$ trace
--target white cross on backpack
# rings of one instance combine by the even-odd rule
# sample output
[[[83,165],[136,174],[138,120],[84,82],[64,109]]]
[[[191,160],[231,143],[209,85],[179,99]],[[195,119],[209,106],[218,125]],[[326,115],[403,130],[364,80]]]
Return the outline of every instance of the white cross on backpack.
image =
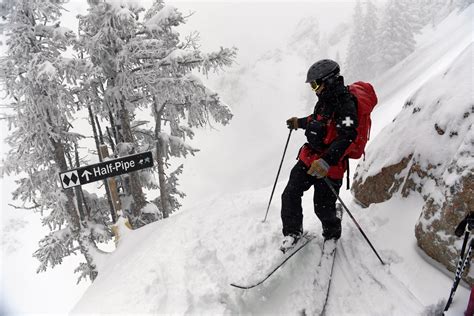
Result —
[[[348,116],[346,116],[344,121],[342,121],[342,125],[343,124],[347,127],[349,127],[355,122]]]

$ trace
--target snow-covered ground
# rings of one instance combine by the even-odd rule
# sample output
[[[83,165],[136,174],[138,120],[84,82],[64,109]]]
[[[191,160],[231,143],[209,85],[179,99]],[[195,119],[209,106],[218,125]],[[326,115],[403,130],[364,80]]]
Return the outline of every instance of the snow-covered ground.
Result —
[[[322,241],[320,226],[313,212],[310,195],[305,197],[305,228],[318,236],[263,285],[251,290],[242,290],[231,287],[229,283],[248,280],[273,263],[279,255],[280,230],[279,203],[273,204],[266,222],[262,223],[270,187],[259,190],[241,192],[203,201],[182,213],[125,235],[117,250],[112,254],[99,276],[74,308],[73,313],[225,314],[269,314],[292,315],[321,298],[313,284]],[[343,236],[339,242],[327,311],[328,315],[420,315],[426,307],[446,297],[451,286],[451,279],[430,265],[418,254],[413,229],[419,215],[422,199],[415,196],[408,199],[396,198],[363,210],[353,203],[347,203],[387,265],[383,267],[348,216],[344,217]],[[460,315],[467,301],[468,291],[460,287],[449,315]],[[347,201],[351,200],[346,190],[341,197]],[[284,184],[280,183],[276,192],[281,192]]]
[[[83,296],[73,309],[73,313],[172,314],[294,314],[319,297],[312,287],[321,244],[320,225],[312,210],[311,192],[306,193],[304,201],[305,229],[319,236],[262,286],[246,291],[233,288],[230,283],[248,279],[272,263],[279,254],[278,247],[281,238],[279,212],[281,193],[298,148],[305,141],[301,132],[293,134],[267,223],[262,222],[287,133],[284,122],[291,115],[303,116],[311,110],[314,98],[304,83],[305,73],[309,65],[288,47],[273,41],[265,58],[244,50],[240,65],[228,73],[222,73],[223,80],[210,78],[209,83],[232,108],[235,117],[231,125],[219,131],[205,131],[198,133],[194,143],[203,151],[186,162],[182,188],[188,195],[183,211],[167,219],[127,233],[102,267],[96,281],[85,292],[86,284],[74,287],[73,258],[46,274],[35,275],[35,260],[31,255],[45,230],[39,226],[38,215],[8,207],[13,178],[1,179],[2,195],[1,241],[2,245],[1,275],[3,303],[17,313],[66,313],[85,290]],[[343,219],[343,235],[339,243],[327,311],[327,315],[420,315],[430,305],[448,297],[452,280],[423,257],[417,249],[414,230],[423,202],[419,196],[413,195],[407,199],[397,196],[390,201],[362,209],[354,203],[348,191],[343,191],[341,195],[387,264],[382,266],[347,215]],[[472,42],[473,5],[461,14],[454,13],[434,30],[428,28],[420,35],[417,50],[402,63],[375,82],[381,103],[374,113],[373,136],[392,120],[410,95],[431,77],[443,70]],[[461,315],[468,301],[468,290],[461,285],[448,315]],[[59,301],[50,297],[62,292],[64,298]],[[2,124],[2,136],[7,129]],[[267,32],[275,32],[269,25]]]

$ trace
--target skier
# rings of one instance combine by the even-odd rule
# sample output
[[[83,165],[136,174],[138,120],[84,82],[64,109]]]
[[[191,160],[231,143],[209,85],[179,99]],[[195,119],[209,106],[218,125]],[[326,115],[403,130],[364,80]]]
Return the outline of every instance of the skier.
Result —
[[[336,215],[336,199],[337,199],[323,179],[326,176],[338,193],[344,173],[348,166],[348,160],[344,155],[345,151],[356,138],[358,122],[357,109],[357,100],[348,90],[340,73],[340,67],[334,60],[324,59],[313,64],[308,70],[306,81],[315,92],[318,98],[314,111],[310,116],[301,118],[293,117],[286,122],[289,129],[304,129],[307,141],[301,148],[298,155],[298,161],[291,171],[288,183],[282,195],[282,202],[281,215],[283,227],[282,231],[284,236],[280,249],[283,253],[293,248],[302,235],[303,215],[301,201],[304,192],[314,185],[314,210],[322,225],[324,239],[339,239],[341,235],[341,221]]]

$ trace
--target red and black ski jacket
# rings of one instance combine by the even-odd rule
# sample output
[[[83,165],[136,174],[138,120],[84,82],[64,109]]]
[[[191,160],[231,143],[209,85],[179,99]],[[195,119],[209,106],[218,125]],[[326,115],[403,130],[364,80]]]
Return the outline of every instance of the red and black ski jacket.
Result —
[[[344,159],[344,153],[351,143],[356,139],[357,135],[358,118],[357,113],[357,99],[352,95],[344,84],[342,75],[333,84],[326,87],[322,94],[318,96],[318,101],[315,106],[313,114],[307,117],[298,119],[298,127],[305,129],[305,134],[307,138],[307,142],[300,150],[298,157],[308,168],[314,160],[321,158],[325,160],[330,166],[328,177],[336,179],[342,179],[347,166],[347,159]],[[327,135],[338,135],[334,138]]]

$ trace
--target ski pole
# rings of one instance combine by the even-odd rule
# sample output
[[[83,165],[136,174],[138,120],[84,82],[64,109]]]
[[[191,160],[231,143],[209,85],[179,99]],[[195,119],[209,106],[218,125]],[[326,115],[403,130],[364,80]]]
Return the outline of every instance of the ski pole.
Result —
[[[465,257],[464,256],[466,245],[469,238],[470,231],[466,231],[465,236],[461,250],[460,256],[458,262],[453,284],[448,300],[444,309],[444,312],[448,310],[452,302],[455,293],[460,281],[465,268],[470,260],[472,253],[472,249],[474,245],[474,239],[471,240],[468,251]]]
[[[381,258],[366,235],[360,226],[351,213],[342,200],[339,195],[336,191],[333,186],[330,182],[325,176],[323,179],[344,208],[356,225],[361,233],[372,249],[382,264],[385,265],[384,261]]]
[[[269,210],[274,192],[276,187],[277,182],[281,169],[284,159],[289,142],[291,135],[291,134],[293,130],[291,128],[286,142],[286,143],[283,154],[280,164],[275,181],[271,194],[269,202],[267,208],[265,216],[262,222],[264,222],[266,221]]]

